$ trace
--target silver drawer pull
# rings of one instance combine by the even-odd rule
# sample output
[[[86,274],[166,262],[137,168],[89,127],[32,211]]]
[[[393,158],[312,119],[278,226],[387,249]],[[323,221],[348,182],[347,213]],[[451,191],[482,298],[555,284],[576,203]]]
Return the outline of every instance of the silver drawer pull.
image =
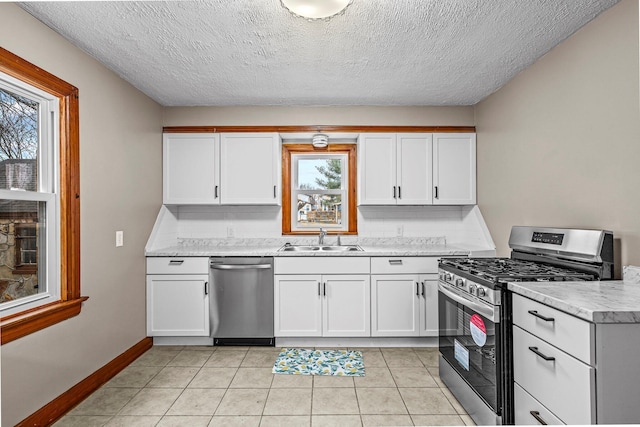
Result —
[[[553,318],[544,316],[540,314],[535,310],[528,310],[528,313],[538,318],[547,322],[552,322],[556,320]]]
[[[170,260],[169,263],[169,265],[180,265],[184,263],[184,260]]]
[[[541,425],[547,425],[547,424],[540,416],[539,411],[530,411],[530,413],[536,420]]]
[[[401,265],[403,264],[402,260],[396,259],[391,259],[393,260],[389,260],[389,264],[392,265]]]
[[[547,356],[542,353],[538,350],[538,347],[528,347],[528,349],[546,361],[555,361],[555,357]]]

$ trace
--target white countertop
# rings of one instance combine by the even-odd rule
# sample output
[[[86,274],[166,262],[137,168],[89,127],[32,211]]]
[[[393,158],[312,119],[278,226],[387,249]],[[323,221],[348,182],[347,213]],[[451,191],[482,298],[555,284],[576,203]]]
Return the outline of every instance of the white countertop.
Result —
[[[640,284],[629,281],[596,281],[592,282],[513,282],[508,284],[508,289],[516,293],[557,309],[594,323],[640,323]]]
[[[151,251],[147,251],[146,256],[284,256],[289,257],[350,256],[468,256],[474,251],[486,251],[486,248],[465,247],[447,244],[443,238],[368,238],[360,239],[349,236],[342,236],[342,245],[359,245],[364,251],[316,251],[280,252],[279,249],[287,242],[298,245],[317,245],[317,237],[311,238],[302,238],[228,239],[182,239],[178,245],[159,249]],[[335,236],[326,237],[325,245],[335,245]]]

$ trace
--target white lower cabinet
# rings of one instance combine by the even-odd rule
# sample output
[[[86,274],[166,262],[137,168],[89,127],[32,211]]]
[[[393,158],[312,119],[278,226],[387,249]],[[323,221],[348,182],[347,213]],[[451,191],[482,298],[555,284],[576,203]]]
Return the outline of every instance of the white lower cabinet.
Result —
[[[200,258],[148,258],[146,283],[147,297],[147,336],[209,336],[210,332],[208,279],[208,257]]]
[[[575,425],[604,424],[637,424],[640,420],[640,407],[638,397],[640,393],[640,365],[635,360],[635,355],[640,353],[640,323],[594,323],[514,293],[513,298],[513,355],[515,388],[515,423],[519,425],[525,424],[562,424]]]
[[[381,257],[372,259],[372,273],[381,273],[372,275],[372,336],[385,337],[395,337],[438,336],[437,273],[437,259],[424,257],[405,257],[395,258]]]
[[[275,286],[275,336],[286,337],[311,337],[315,336],[340,337],[370,336],[370,279],[368,275],[275,275]]]

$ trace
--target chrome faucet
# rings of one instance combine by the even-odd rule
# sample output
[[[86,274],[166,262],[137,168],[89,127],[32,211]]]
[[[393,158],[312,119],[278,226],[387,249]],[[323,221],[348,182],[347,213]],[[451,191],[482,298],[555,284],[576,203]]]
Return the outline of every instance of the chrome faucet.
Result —
[[[324,237],[327,233],[326,232],[323,228],[320,228],[318,244],[321,245],[325,244],[323,243]]]

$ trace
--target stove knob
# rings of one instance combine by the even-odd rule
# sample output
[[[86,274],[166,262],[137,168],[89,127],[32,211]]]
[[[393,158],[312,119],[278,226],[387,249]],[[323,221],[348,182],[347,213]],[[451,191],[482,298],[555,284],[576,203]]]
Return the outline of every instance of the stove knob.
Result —
[[[451,282],[452,278],[452,275],[449,273],[445,273],[444,278],[445,281],[447,282]]]
[[[486,292],[484,288],[479,287],[477,290],[477,294],[479,297],[483,297],[486,296]]]
[[[464,280],[460,278],[458,278],[457,280],[456,278],[455,285],[458,287],[464,287]]]
[[[476,287],[477,289],[476,285],[470,285],[469,287],[469,291],[472,295],[473,294],[476,292]]]

